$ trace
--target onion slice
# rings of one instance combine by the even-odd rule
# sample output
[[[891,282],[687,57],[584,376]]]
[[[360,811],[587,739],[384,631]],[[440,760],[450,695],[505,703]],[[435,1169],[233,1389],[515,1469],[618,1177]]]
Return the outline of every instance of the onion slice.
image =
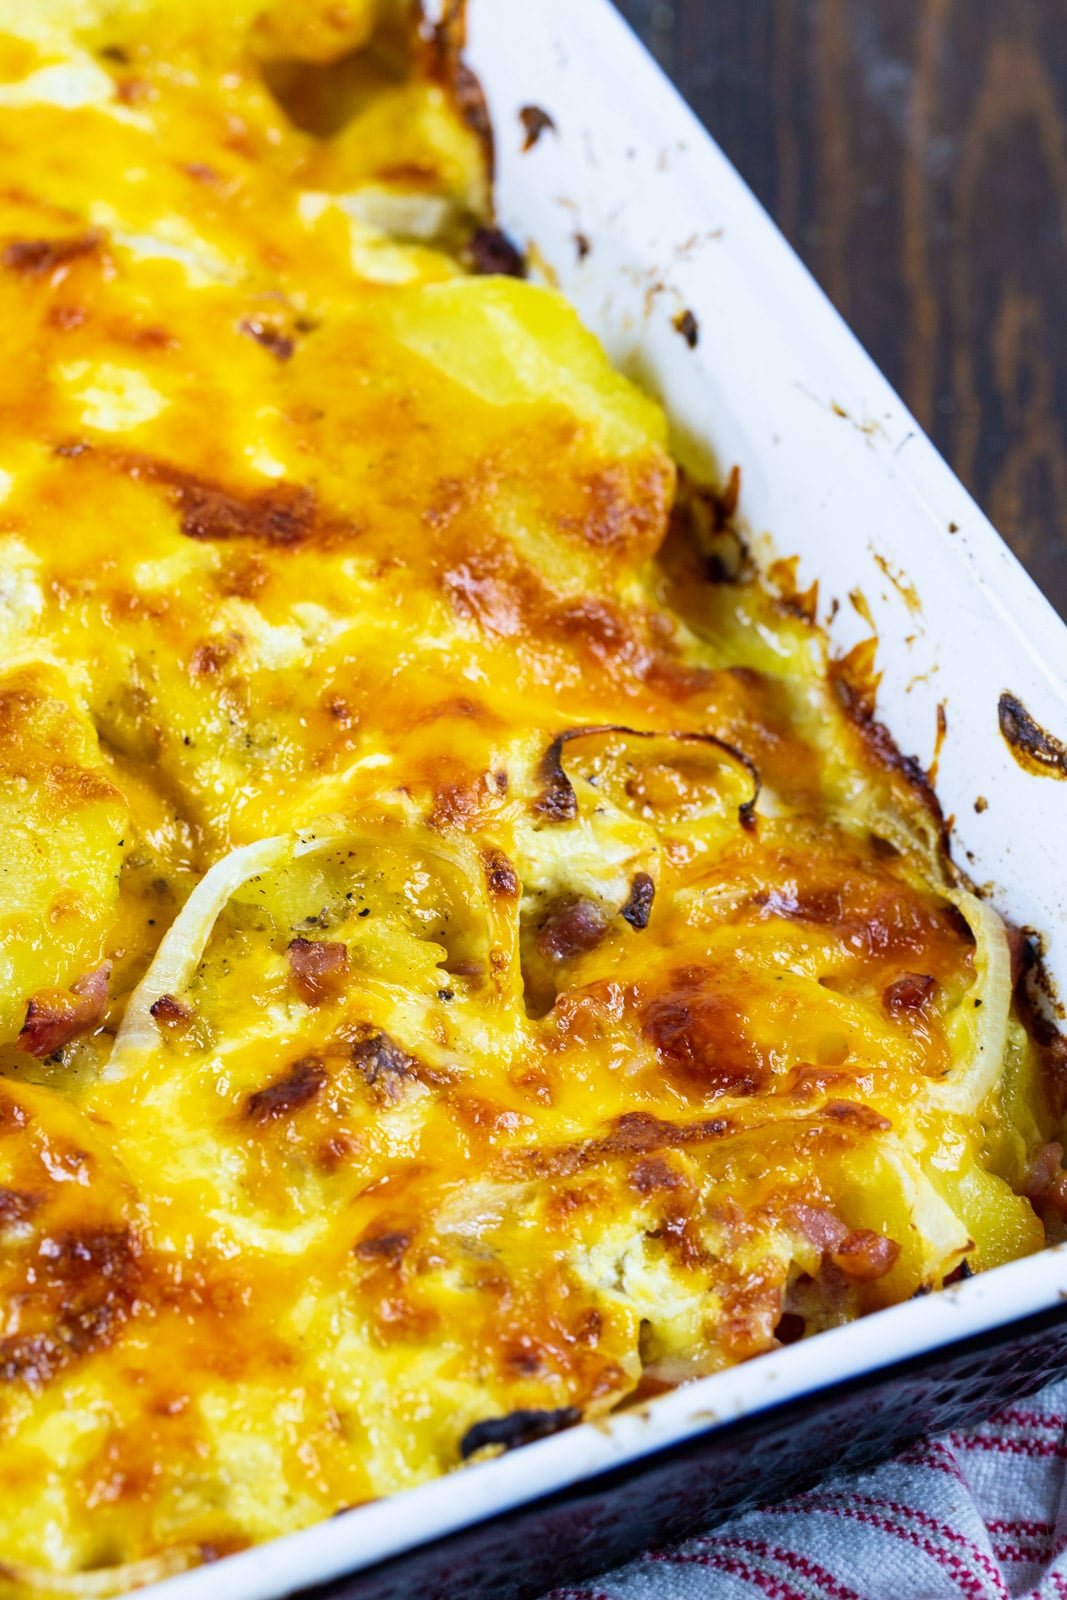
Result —
[[[201,1562],[202,1556],[193,1547],[173,1547],[156,1555],[120,1565],[73,1573],[63,1573],[6,1561],[0,1567],[0,1578],[8,1578],[26,1592],[27,1600],[34,1595],[47,1597],[66,1596],[83,1597],[87,1600],[102,1600],[144,1588],[187,1571]]]
[[[100,1080],[113,1083],[129,1076],[159,1045],[163,1036],[151,1008],[164,995],[178,996],[195,974],[220,914],[236,891],[250,879],[285,866],[289,861],[357,843],[403,843],[390,826],[397,818],[360,818],[357,826],[335,818],[304,833],[275,836],[236,848],[216,863],[200,880],[161,942],[146,973],[133,992]],[[514,1001],[521,981],[518,964],[516,914],[510,898],[497,898],[488,911],[491,978],[499,1002]],[[416,847],[458,869],[473,884],[484,881],[484,867],[474,849],[448,848],[441,839],[415,841]]]
[[[291,859],[333,848],[343,836],[331,831],[308,837],[285,835],[263,839],[235,849],[218,861],[202,878],[165,935],[150,966],[130,998],[101,1080],[112,1082],[124,1078],[159,1044],[162,1036],[150,1008],[164,994],[177,995],[191,980],[208,944],[217,919],[237,889],[253,877],[285,865]]]
[[[973,1114],[995,1087],[1004,1067],[1012,991],[1011,954],[1006,927],[994,908],[968,891],[947,889],[943,893],[960,910],[975,938],[976,981],[949,1023],[949,1039],[958,1064],[943,1080],[931,1084],[925,1095],[931,1108],[966,1115]]]

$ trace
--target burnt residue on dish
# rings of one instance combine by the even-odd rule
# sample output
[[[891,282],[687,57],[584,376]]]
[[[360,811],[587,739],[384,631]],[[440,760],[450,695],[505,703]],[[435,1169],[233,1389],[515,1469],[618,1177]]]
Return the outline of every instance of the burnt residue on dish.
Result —
[[[1016,762],[1025,771],[1034,775],[1063,779],[1067,778],[1067,745],[1040,726],[1020,700],[1012,693],[1005,691],[999,696],[998,715],[1000,731]]]
[[[554,1410],[518,1410],[504,1416],[487,1419],[473,1425],[465,1434],[460,1443],[460,1457],[465,1461],[484,1448],[494,1446],[509,1450],[550,1436],[581,1421],[582,1412],[574,1407],[564,1407]]]
[[[948,732],[947,713],[945,702],[940,701],[936,709],[936,730],[934,748],[930,765],[927,771],[927,776],[930,786],[934,787],[937,782],[941,756]]]
[[[499,275],[522,279],[526,277],[528,269],[526,259],[522,252],[501,229],[493,227],[479,227],[472,236],[466,252],[467,263],[476,275]]]
[[[922,605],[915,587],[902,571],[894,569],[884,555],[874,550],[873,559],[883,574],[900,596],[909,611],[916,615],[922,611]]]
[[[519,119],[524,130],[523,153],[529,152],[537,144],[544,133],[557,131],[556,123],[549,113],[539,106],[530,104],[522,107],[519,112]]]
[[[698,320],[690,308],[684,308],[672,319],[674,328],[681,334],[690,349],[696,349],[700,340],[700,328]]]
[[[675,501],[671,512],[669,542],[696,552],[703,566],[703,577],[717,585],[742,583],[752,576],[754,568],[747,545],[736,524],[741,490],[741,469],[734,464],[722,488],[715,488],[698,482],[680,467]]]
[[[493,126],[486,98],[480,82],[464,58],[467,36],[467,0],[445,0],[440,18],[430,36],[431,57],[428,64],[430,73],[445,89],[462,119],[480,141],[490,180],[495,174],[495,143]]]
[[[819,595],[819,584],[817,579],[802,589],[799,580],[799,558],[794,556],[772,560],[767,569],[767,580],[781,610],[798,618],[812,627],[816,626]]]
[[[844,656],[831,661],[829,672],[830,685],[846,713],[861,736],[871,757],[884,768],[898,773],[921,802],[936,831],[941,850],[948,856],[950,849],[948,824],[927,773],[915,757],[903,755],[888,729],[875,715],[876,697],[880,677],[875,666],[877,640],[869,639],[862,641]]]

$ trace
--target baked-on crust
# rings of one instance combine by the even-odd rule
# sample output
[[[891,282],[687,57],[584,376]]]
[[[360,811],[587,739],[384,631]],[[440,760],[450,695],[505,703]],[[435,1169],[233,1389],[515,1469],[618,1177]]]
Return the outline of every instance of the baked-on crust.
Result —
[[[834,665],[804,603],[752,577],[732,521],[737,483],[718,496],[678,479],[660,409],[621,378],[557,294],[503,275],[519,258],[490,226],[485,104],[459,57],[459,17],[434,35],[401,4],[21,4],[0,2],[0,829],[0,1592],[49,1594],[51,1575],[93,1571],[93,1594],[121,1588],[294,1528],[835,1323],[1039,1246],[1061,1191],[1049,1049],[1031,1040],[1011,1004],[1021,944],[953,875],[936,801],[871,717],[871,659]]]

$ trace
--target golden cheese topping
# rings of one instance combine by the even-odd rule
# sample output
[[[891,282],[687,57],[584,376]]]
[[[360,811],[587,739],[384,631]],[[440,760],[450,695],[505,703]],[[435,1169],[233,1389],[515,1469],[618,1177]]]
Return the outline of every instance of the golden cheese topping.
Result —
[[[716,495],[678,475],[661,409],[619,375],[558,294],[499,272],[516,254],[489,226],[485,106],[459,55],[458,19],[433,32],[403,3],[0,3],[0,1595],[109,1594],[276,1535],[761,1352],[1041,1246],[1057,1198],[1055,1046],[1031,1038],[1012,999],[1021,944],[950,867],[935,801],[871,716],[869,650],[835,665],[803,605],[754,575],[732,525],[736,485]]]

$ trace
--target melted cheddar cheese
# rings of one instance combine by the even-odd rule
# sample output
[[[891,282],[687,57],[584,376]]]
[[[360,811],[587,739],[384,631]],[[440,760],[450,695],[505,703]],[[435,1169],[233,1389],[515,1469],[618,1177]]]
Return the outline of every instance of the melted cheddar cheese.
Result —
[[[508,255],[489,227],[484,104],[458,56],[458,24],[420,29],[405,3],[0,1],[0,1595],[108,1594],[281,1533],[685,1380],[1039,1247],[1046,1236],[1032,1197],[1057,1110],[1048,1060],[1013,1007],[1013,941],[950,866],[935,801],[871,716],[867,658],[835,664],[807,613],[750,571],[731,526],[731,496],[693,488],[677,473],[662,410],[619,374],[557,293],[473,267]]]

